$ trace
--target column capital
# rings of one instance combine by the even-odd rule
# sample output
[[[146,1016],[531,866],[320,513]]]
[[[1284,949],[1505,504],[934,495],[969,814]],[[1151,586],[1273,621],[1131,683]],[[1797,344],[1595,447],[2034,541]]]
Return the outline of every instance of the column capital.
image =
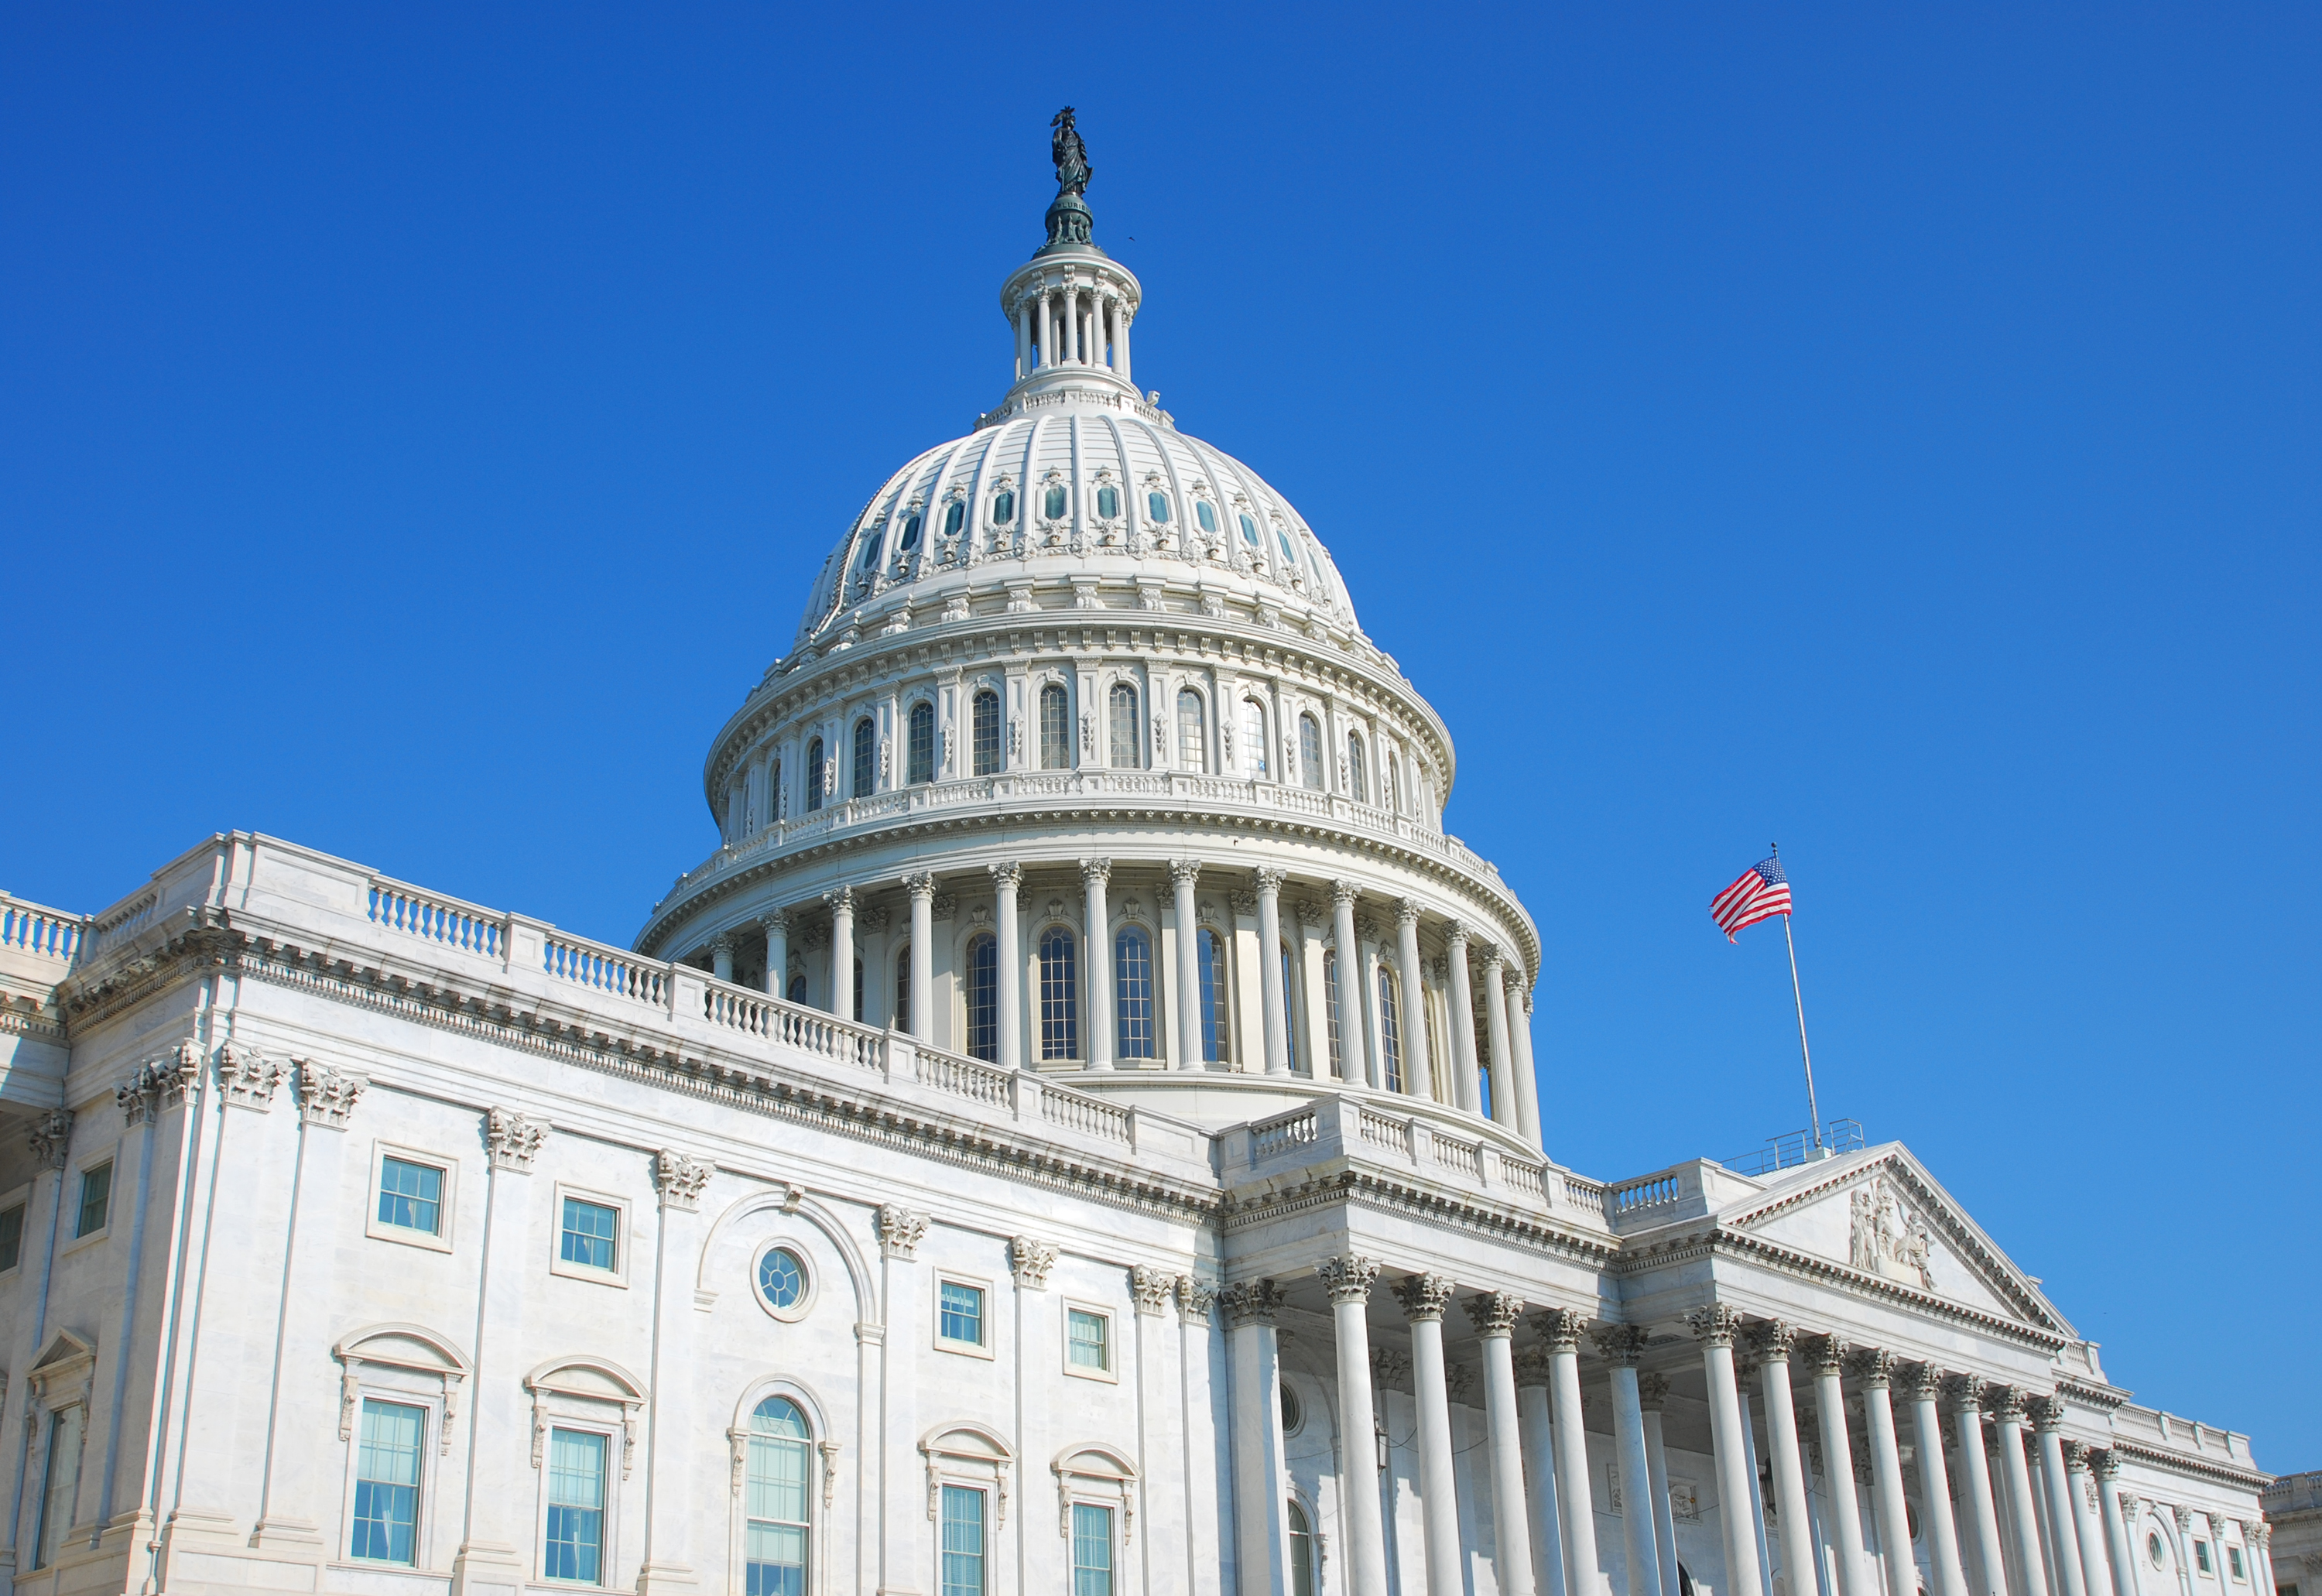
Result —
[[[1526,997],[1529,992],[1529,982],[1526,973],[1519,964],[1509,962],[1504,967],[1503,977],[1505,988],[1512,998]]]
[[[1496,944],[1489,943],[1479,943],[1474,945],[1474,956],[1479,959],[1484,967],[1486,980],[1495,979],[1494,972],[1504,969],[1506,962],[1504,953]]]
[[[1285,1297],[1271,1278],[1233,1283],[1225,1288],[1221,1295],[1230,1327],[1237,1328],[1256,1325],[1273,1327]]]
[[[1842,1338],[1834,1335],[1824,1334],[1800,1337],[1799,1345],[1808,1367],[1816,1377],[1824,1375],[1840,1376],[1843,1374],[1851,1349]]]
[[[1277,895],[1288,878],[1288,871],[1274,867],[1259,867],[1250,873],[1255,889],[1261,897],[1271,894]]]
[[[932,872],[917,872],[904,875],[900,880],[910,898],[915,900],[925,898],[931,902],[936,891],[936,878]]]
[[[1166,1311],[1175,1294],[1179,1276],[1139,1263],[1128,1272],[1135,1312],[1142,1316],[1158,1318]]]
[[[1206,1326],[1219,1293],[1215,1289],[1203,1285],[1188,1273],[1177,1277],[1175,1293],[1181,1324]]]
[[[1888,1387],[1893,1383],[1897,1362],[1891,1352],[1880,1348],[1860,1347],[1851,1350],[1847,1360],[1849,1372],[1866,1388]]]
[[[1196,882],[1202,865],[1199,861],[1183,858],[1168,861],[1167,868],[1174,888],[1192,888]]]
[[[2061,1442],[2061,1449],[2068,1473],[2089,1473],[2089,1458],[2092,1449],[2084,1442],[2068,1439]]]
[[[761,915],[757,920],[761,929],[769,935],[786,935],[791,928],[791,911],[787,909],[774,909]]]
[[[1471,934],[1466,924],[1455,917],[1446,921],[1444,931],[1448,951],[1464,953]]]
[[[1084,885],[1102,885],[1109,881],[1112,862],[1109,858],[1084,858],[1078,862],[1078,868]],[[1172,864],[1173,874],[1176,867]]]
[[[2170,1510],[2176,1528],[2180,1535],[2189,1533],[2193,1510],[2186,1505],[2171,1505]]]
[[[1410,1276],[1394,1285],[1394,1292],[1407,1318],[1414,1321],[1440,1321],[1456,1290],[1455,1282],[1449,1277],[1434,1273],[1422,1273]]]
[[[1995,1382],[1985,1385],[1980,1394],[1979,1404],[1983,1411],[1990,1415],[1997,1423],[2019,1425],[2026,1418],[2028,1393],[2020,1388],[2007,1384]]]
[[[1022,880],[1022,866],[1019,862],[1009,862],[988,865],[987,870],[996,888],[1003,891],[1012,890],[1019,888]]]
[[[664,1148],[654,1154],[653,1172],[662,1207],[682,1211],[698,1211],[699,1198],[713,1172],[711,1164],[672,1149]]]
[[[822,901],[836,914],[843,913],[851,915],[855,907],[855,889],[850,886],[843,886],[836,889],[822,894]]]
[[[1941,1401],[1947,1373],[1933,1362],[1921,1362],[1914,1364],[1901,1366],[1897,1370],[1896,1382],[1906,1401]]]
[[[2025,1403],[2025,1408],[2038,1434],[2049,1434],[2060,1431],[2066,1418],[2065,1405],[2060,1398],[2052,1394],[2030,1397]]]
[[[2118,1509],[2125,1524],[2133,1531],[2139,1522],[2144,1505],[2144,1500],[2131,1492],[2122,1491],[2117,1493]]]
[[[1025,1236],[1016,1236],[1008,1243],[1008,1253],[1011,1273],[1018,1286],[1028,1290],[1047,1290],[1048,1276],[1059,1255],[1059,1248],[1054,1244]]]
[[[1650,1336],[1647,1327],[1632,1325],[1606,1325],[1596,1327],[1592,1336],[1600,1354],[1616,1367],[1634,1369]]]
[[[1588,1322],[1587,1316],[1571,1309],[1551,1308],[1542,1309],[1531,1315],[1531,1322],[1535,1332],[1554,1354],[1577,1354],[1581,1337]]]
[[[1750,1349],[1760,1363],[1787,1362],[1798,1335],[1793,1327],[1779,1318],[1752,1321],[1747,1327],[1746,1336]]]
[[[1952,1373],[1942,1377],[1942,1391],[1943,1402],[1950,1411],[1956,1413],[1979,1411],[1982,1405],[1983,1382],[1979,1376],[1970,1373]],[[1933,1365],[1924,1365],[1931,1370]]]
[[[1509,1337],[1524,1309],[1522,1299],[1501,1290],[1476,1293],[1467,1300],[1464,1307],[1477,1336],[1487,1339]]]
[[[707,945],[712,953],[730,958],[736,949],[736,940],[730,931],[721,931],[710,937]]]
[[[1395,914],[1398,926],[1415,926],[1422,916],[1422,906],[1414,899],[1406,897],[1396,899]]]
[[[2120,1472],[2119,1457],[2111,1448],[2092,1448],[2089,1450],[2089,1460],[2092,1472],[2099,1481],[2117,1479]]]
[[[910,1261],[915,1259],[917,1246],[924,1236],[931,1222],[930,1216],[892,1204],[883,1204],[876,1210],[875,1222],[882,1257]]]
[[[1325,1258],[1317,1267],[1317,1272],[1333,1304],[1367,1302],[1372,1285],[1381,1267],[1377,1262],[1353,1254]]]
[[[1737,1310],[1726,1304],[1713,1303],[1688,1312],[1686,1316],[1687,1323],[1697,1339],[1710,1345],[1732,1346],[1741,1326],[1741,1316]]]
[[[1329,884],[1333,905],[1352,905],[1359,898],[1360,889],[1358,883],[1343,879],[1334,879]]]
[[[1659,1412],[1663,1409],[1670,1389],[1670,1381],[1667,1375],[1655,1372],[1645,1372],[1638,1376],[1640,1400],[1641,1410],[1647,1412]]]

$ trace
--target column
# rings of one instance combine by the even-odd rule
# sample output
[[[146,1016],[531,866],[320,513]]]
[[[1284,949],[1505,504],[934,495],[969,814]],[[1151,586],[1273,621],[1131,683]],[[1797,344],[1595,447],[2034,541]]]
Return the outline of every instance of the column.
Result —
[[[987,867],[995,887],[995,932],[997,975],[996,1035],[998,1061],[1008,1068],[1027,1067],[1020,1013],[1024,967],[1018,920],[1018,898],[1021,880],[1021,865],[1009,862]]]
[[[528,1258],[532,1169],[546,1128],[506,1109],[492,1108],[483,1117],[489,1165],[484,1191],[484,1240],[476,1260],[480,1307],[473,1361],[473,1407],[462,1422],[466,1432],[453,1440],[467,1448],[465,1523],[453,1561],[453,1596],[521,1587],[532,1561],[533,1515],[526,1504],[535,1491],[527,1463],[532,1416],[518,1372],[531,1362],[521,1345],[525,1318],[525,1277],[511,1261]]]
[[[1087,993],[1087,1044],[1083,1054],[1090,1070],[1104,1071],[1114,1068],[1113,1003],[1115,995],[1107,897],[1111,859],[1090,858],[1080,861],[1079,867],[1084,888],[1085,966]]]
[[[2195,1588],[2190,1529],[2192,1510],[2182,1503],[2171,1505],[2170,1509],[2176,1533],[2174,1551],[2181,1596],[2194,1596]]]
[[[1446,1376],[1442,1348],[1441,1318],[1456,1288],[1448,1277],[1431,1273],[1410,1276],[1395,1287],[1395,1294],[1411,1323],[1414,1381],[1418,1414],[1418,1446],[1429,1596],[1462,1596],[1465,1590]]]
[[[1903,1391],[1913,1410],[1915,1453],[1921,1481],[1921,1518],[1930,1551],[1934,1596],[1968,1596],[1943,1453],[1943,1431],[1937,1404],[1943,1390],[1943,1372],[1934,1364],[1922,1363],[1906,1373]]]
[[[1809,1522],[1804,1472],[1798,1441],[1788,1361],[1796,1333],[1783,1321],[1769,1319],[1751,1327],[1751,1345],[1761,1363],[1761,1392],[1766,1408],[1769,1448],[1775,1487],[1782,1567],[1791,1596],[1810,1596],[1817,1589],[1815,1555]]]
[[[1180,859],[1169,862],[1177,936],[1176,1025],[1175,1053],[1180,1070],[1199,1071],[1205,1067],[1202,1034],[1199,941],[1195,900],[1195,886],[1201,866],[1197,861]]]
[[[1744,1346],[1737,1346],[1732,1354],[1739,1397],[1742,1459],[1750,1492],[1750,1514],[1760,1573],[1759,1596],[1773,1596],[1773,1559],[1767,1535],[1768,1514],[1760,1488],[1761,1477],[1755,1432],[1754,1404],[1762,1405],[1752,1394],[1760,1366]]]
[[[645,1531],[638,1582],[640,1596],[654,1596],[660,1591],[691,1591],[693,1492],[686,1485],[697,1462],[696,1439],[704,1425],[693,1403],[698,1314],[692,1294],[699,1260],[699,1199],[714,1173],[711,1164],[666,1148],[653,1156],[653,1172],[659,1199],[654,1300],[654,1329],[649,1379],[653,1400],[644,1414]]]
[[[1662,1414],[1670,1382],[1666,1375],[1649,1372],[1639,1376],[1641,1408],[1655,1528],[1658,1570],[1663,1596],[1675,1596],[1679,1588],[1678,1568],[1670,1502]]]
[[[1431,1062],[1427,1056],[1428,1026],[1426,1021],[1417,926],[1422,910],[1416,901],[1404,897],[1396,902],[1398,1003],[1404,1065],[1405,1090],[1408,1095],[1432,1099]]]
[[[1816,1336],[1809,1346],[1825,1477],[1837,1547],[1839,1596],[1877,1596],[1869,1579],[1842,1390],[1842,1370],[1848,1348],[1837,1336]],[[1902,1541],[1906,1555],[1909,1540],[1906,1529]]]
[[[1667,1515],[1666,1500],[1652,1491],[1653,1470],[1647,1442],[1636,1363],[1649,1337],[1645,1327],[1623,1325],[1599,1329],[1594,1336],[1601,1354],[1612,1363],[1611,1380],[1615,1439],[1621,1477],[1625,1485],[1623,1510],[1629,1596],[1662,1596],[1659,1549],[1659,1522]]]
[[[1084,363],[1081,329],[1080,296],[1076,288],[1067,287],[1059,297],[1060,320],[1064,333],[1063,344],[1066,363]]]
[[[2090,1596],[2090,1588],[2083,1572],[2069,1474],[2064,1457],[2061,1430],[2066,1413],[2061,1398],[2052,1395],[2028,1404],[2034,1416],[2051,1544],[2052,1565],[2065,1596]]]
[[[1522,1432],[1525,1473],[1530,1483],[1527,1514],[1538,1596],[1567,1596],[1560,1538],[1560,1518],[1555,1480],[1550,1391],[1553,1377],[1546,1347],[1529,1345],[1513,1358]]]
[[[1367,1299],[1380,1265],[1366,1257],[1345,1255],[1324,1260],[1317,1272],[1331,1300],[1335,1336],[1341,1480],[1353,1590],[1357,1596],[1385,1596],[1388,1587],[1380,1485],[1374,1437],[1376,1433],[1367,1330]]]
[[[2245,1540],[2253,1549],[2254,1568],[2252,1573],[2252,1582],[2260,1596],[2273,1596],[2278,1588],[2271,1558],[2271,1525],[2261,1518],[2256,1521],[2244,1521],[2243,1526]],[[2125,1564],[2116,1564],[2116,1567],[2125,1567]]]
[[[1535,1596],[1534,1559],[1531,1545],[1512,1344],[1513,1329],[1524,1307],[1522,1300],[1504,1292],[1485,1292],[1467,1299],[1466,1309],[1481,1343],[1498,1585],[1503,1596]]]
[[[1248,1593],[1286,1591],[1289,1569],[1279,1396],[1280,1374],[1275,1320],[1284,1296],[1271,1279],[1230,1285],[1221,1297],[1228,1318],[1229,1393],[1235,1504],[1235,1533],[1240,1590]]]
[[[1726,1568],[1726,1596],[1752,1596],[1763,1584],[1751,1510],[1751,1483],[1743,1449],[1744,1426],[1733,1370],[1732,1344],[1740,1325],[1739,1312],[1722,1303],[1689,1312],[1687,1321],[1702,1345],[1711,1419],[1714,1459],[1717,1479],[1718,1509]]]
[[[1595,1538],[1593,1497],[1587,1467],[1583,1408],[1577,1368],[1578,1341],[1587,1319],[1575,1309],[1544,1309],[1532,1316],[1533,1327],[1546,1344],[1550,1369],[1556,1481],[1561,1523],[1568,1596],[1602,1596],[1603,1587]]]
[[[1540,1122],[1531,1028],[1531,999],[1521,969],[1512,965],[1506,971],[1506,1021],[1511,1034],[1512,1050],[1511,1066],[1515,1083],[1515,1103],[1519,1132],[1528,1145],[1543,1149],[1543,1135]]]
[[[2077,1441],[2063,1445],[2067,1492],[2086,1596],[2112,1596],[2106,1546],[2102,1532],[2087,1488],[2091,1448]],[[2255,1573],[2252,1571],[2252,1583],[2255,1586]]]
[[[1330,884],[1332,895],[1338,1017],[1341,1080],[1353,1084],[1368,1084],[1364,1017],[1368,1006],[1365,999],[1362,962],[1355,927],[1354,905],[1359,890],[1355,882],[1338,879]]]
[[[1457,1107],[1470,1113],[1479,1112],[1478,1062],[1474,1031],[1467,928],[1459,922],[1453,920],[1447,926],[1448,996],[1453,1045],[1452,1070]]]
[[[1484,944],[1480,984],[1490,1049],[1491,1118],[1510,1130],[1517,1129],[1519,1122],[1505,1006],[1504,956],[1495,945]]]
[[[909,1006],[911,1035],[922,1041],[932,1041],[935,1035],[932,1008],[932,903],[937,884],[931,871],[905,876],[904,882],[910,898],[910,964],[909,979]]]
[[[2103,1522],[2111,1577],[2110,1596],[2137,1596],[2135,1554],[2118,1487],[2119,1461],[2116,1454],[2109,1448],[2091,1450],[2090,1461],[2098,1489],[2100,1517]],[[2258,1596],[2274,1596],[2270,1580],[2257,1585]]]
[[[1019,381],[1030,372],[1031,331],[1031,298],[1027,296],[1019,300],[1016,309],[1016,379]]]
[[[734,940],[729,933],[721,932],[711,938],[709,945],[712,956],[712,973],[715,979],[730,982],[733,979],[734,959]]]
[[[2008,1504],[2016,1552],[2024,1589],[2019,1596],[2050,1596],[2038,1531],[2038,1518],[2023,1445],[2023,1427],[2026,1411],[2025,1392],[2012,1386],[1999,1385],[1987,1388],[1983,1405],[1995,1419],[2003,1481]]]
[[[1288,1075],[1291,1072],[1286,1018],[1287,997],[1284,981],[1279,895],[1287,873],[1278,869],[1261,868],[1252,872],[1258,902],[1260,986],[1262,994],[1266,1072],[1270,1075]]]
[[[851,887],[844,887],[822,896],[832,915],[831,975],[830,1012],[845,1020],[855,1020],[852,975],[855,954],[854,919],[855,897]]]
[[[1961,1488],[1969,1519],[1962,1537],[1966,1579],[1972,1596],[2008,1596],[1995,1495],[1984,1446],[1980,1417],[1981,1382],[1974,1375],[1958,1375],[1946,1381],[1944,1391],[1952,1416],[1962,1472]]]
[[[766,936],[765,990],[770,996],[782,997],[786,996],[788,955],[787,938],[790,919],[786,911],[776,910],[761,917],[760,924]]]
[[[1116,332],[1115,369],[1124,381],[1132,381],[1129,351],[1130,309],[1124,299],[1120,309]]]
[[[1851,1363],[1861,1387],[1868,1441],[1871,1455],[1873,1505],[1885,1567],[1885,1596],[1915,1596],[1918,1585],[1912,1551],[1909,1519],[1890,1391],[1894,1367],[1893,1354],[1879,1349],[1864,1349],[1854,1354]],[[1932,1526],[1928,1525],[1929,1545],[1933,1546]]]

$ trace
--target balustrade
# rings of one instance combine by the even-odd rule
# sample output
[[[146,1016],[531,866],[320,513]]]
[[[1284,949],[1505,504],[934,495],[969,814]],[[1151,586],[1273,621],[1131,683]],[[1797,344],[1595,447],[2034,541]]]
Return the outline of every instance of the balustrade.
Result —
[[[69,964],[79,950],[86,923],[82,917],[67,915],[8,898],[0,898],[0,948],[14,949]]]
[[[435,897],[379,878],[370,885],[368,898],[370,919],[383,927],[491,959],[502,959],[507,938],[507,917],[495,912]]]

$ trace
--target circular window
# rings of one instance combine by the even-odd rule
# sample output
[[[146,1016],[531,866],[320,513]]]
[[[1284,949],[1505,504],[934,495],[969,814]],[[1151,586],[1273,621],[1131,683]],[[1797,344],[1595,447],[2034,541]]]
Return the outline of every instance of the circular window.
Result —
[[[2148,1556],[2154,1569],[2161,1570],[2165,1569],[2165,1555],[2163,1543],[2157,1532],[2149,1532],[2147,1543]]]
[[[1303,1410],[1297,1396],[1285,1381],[1279,1385],[1279,1394],[1283,1431],[1286,1435],[1296,1433],[1303,1420]]]
[[[809,1303],[809,1282],[806,1269],[798,1254],[784,1245],[766,1249],[756,1264],[756,1283],[760,1301],[774,1317],[787,1320],[801,1318]]]

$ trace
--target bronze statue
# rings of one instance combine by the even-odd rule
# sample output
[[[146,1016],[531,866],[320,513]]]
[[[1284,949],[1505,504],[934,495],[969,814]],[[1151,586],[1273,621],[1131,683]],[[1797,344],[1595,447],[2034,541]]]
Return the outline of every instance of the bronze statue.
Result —
[[[1052,159],[1056,169],[1060,195],[1083,196],[1092,171],[1088,163],[1085,147],[1075,128],[1074,107],[1066,106],[1052,119]]]

